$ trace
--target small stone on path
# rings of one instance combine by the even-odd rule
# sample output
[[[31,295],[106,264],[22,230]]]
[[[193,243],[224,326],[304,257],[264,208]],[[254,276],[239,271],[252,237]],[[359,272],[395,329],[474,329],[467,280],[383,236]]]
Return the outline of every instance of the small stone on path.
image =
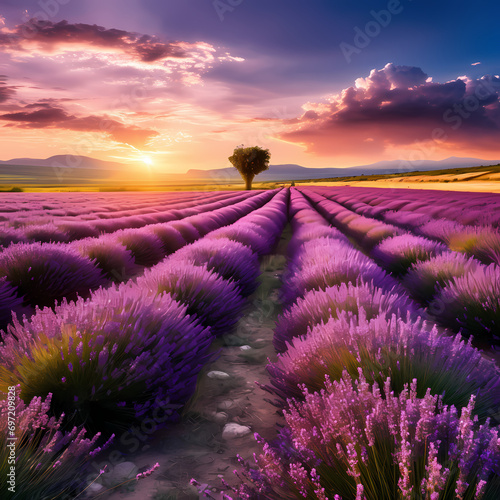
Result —
[[[249,427],[240,425],[236,423],[229,423],[224,426],[222,433],[222,439],[231,439],[245,436],[251,433],[251,429]]]
[[[230,378],[230,375],[224,372],[220,371],[211,371],[207,373],[207,377],[212,378],[210,379],[225,380]]]

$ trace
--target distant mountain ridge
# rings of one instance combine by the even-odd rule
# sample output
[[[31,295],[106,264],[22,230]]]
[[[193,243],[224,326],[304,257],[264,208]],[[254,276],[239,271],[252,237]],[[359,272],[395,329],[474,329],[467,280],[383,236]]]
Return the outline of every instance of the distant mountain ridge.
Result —
[[[239,172],[233,167],[206,170],[192,169],[183,174],[162,173],[158,171],[146,172],[136,166],[115,162],[101,160],[84,156],[58,155],[45,159],[19,158],[0,162],[0,172],[7,183],[11,177],[13,182],[27,182],[28,177],[33,183],[33,177],[42,182],[61,182],[65,180],[77,183],[83,182],[88,183],[91,178],[97,181],[107,180],[112,182],[134,178],[142,180],[146,176],[150,181],[173,182],[209,181],[214,182],[237,182],[242,180]],[[269,169],[258,175],[254,181],[285,181],[368,175],[377,175],[418,171],[425,171],[495,165],[500,163],[500,161],[486,160],[471,158],[451,157],[440,161],[426,160],[414,165],[403,160],[381,161],[372,164],[342,168],[317,168],[305,167],[295,164],[270,165]]]
[[[111,162],[80,155],[57,155],[44,159],[22,158],[17,158],[6,161],[0,161],[0,165],[38,166],[41,167],[68,168],[98,169],[109,170],[122,170],[125,166],[118,162]]]
[[[367,165],[342,168],[316,168],[304,167],[294,164],[270,165],[269,169],[256,176],[256,181],[275,181],[317,179],[335,177],[343,177],[365,175],[376,175],[408,172],[413,171],[423,171],[470,167],[495,165],[500,163],[500,161],[492,160],[483,160],[475,158],[467,158],[451,157],[440,161],[429,160],[423,161],[414,166],[403,160],[382,161]],[[232,180],[241,178],[237,170],[232,167],[207,170],[191,169],[184,175],[189,179]]]

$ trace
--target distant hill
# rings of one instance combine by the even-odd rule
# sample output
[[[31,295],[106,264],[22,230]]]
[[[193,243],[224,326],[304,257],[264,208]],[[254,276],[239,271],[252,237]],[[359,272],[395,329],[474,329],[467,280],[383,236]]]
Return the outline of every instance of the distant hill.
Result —
[[[207,170],[191,169],[184,174],[173,174],[147,171],[140,167],[114,162],[100,160],[84,156],[57,155],[46,159],[20,158],[0,162],[0,177],[3,184],[58,184],[62,183],[79,185],[106,182],[112,183],[130,181],[173,183],[207,182],[226,183],[241,182],[241,176],[234,167]],[[441,161],[424,161],[417,165],[413,166],[399,160],[377,162],[372,164],[345,168],[313,168],[292,164],[270,165],[269,169],[256,177],[255,182],[284,181],[346,177],[365,175],[378,175],[398,173],[403,174],[412,171],[425,171],[495,165],[500,162],[471,158],[451,157]]]
[[[346,177],[362,175],[377,175],[418,171],[440,170],[444,169],[472,167],[482,165],[486,166],[499,164],[500,161],[496,161],[468,158],[452,157],[438,161],[426,160],[413,167],[403,160],[383,161],[367,165],[344,168],[316,168],[304,167],[294,164],[270,165],[269,169],[258,175],[255,180],[260,182],[265,181],[281,181],[294,180],[317,179],[335,177]],[[186,178],[192,180],[237,180],[242,178],[234,167],[207,170],[191,169],[185,174]]]
[[[43,167],[66,168],[95,169],[108,170],[124,170],[124,165],[120,163],[100,160],[85,156],[77,155],[57,155],[44,159],[22,158],[17,158],[6,161],[0,161],[0,165],[27,166]]]

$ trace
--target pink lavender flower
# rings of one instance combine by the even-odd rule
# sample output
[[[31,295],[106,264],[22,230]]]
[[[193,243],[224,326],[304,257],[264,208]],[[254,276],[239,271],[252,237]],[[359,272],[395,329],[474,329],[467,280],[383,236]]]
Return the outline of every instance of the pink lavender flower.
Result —
[[[102,285],[106,285],[108,282],[90,259],[83,257],[75,250],[63,245],[48,243],[38,243],[26,244],[20,243],[9,247],[0,254],[0,277],[5,277],[7,281],[17,288],[17,294],[24,297],[25,303],[34,306],[53,306],[55,302],[64,299],[75,300],[78,295],[88,297],[91,289],[95,289]]]
[[[453,404],[458,407],[465,406],[473,394],[478,394],[475,410],[483,421],[500,402],[500,372],[493,362],[483,357],[480,352],[462,339],[460,335],[453,337],[441,335],[436,328],[432,328],[425,323],[409,318],[388,317],[384,314],[368,320],[361,308],[359,317],[350,317],[347,313],[340,314],[339,319],[330,319],[324,324],[316,324],[305,337],[292,339],[287,351],[279,355],[277,361],[268,365],[267,369],[271,378],[271,384],[266,389],[280,398],[277,404],[282,407],[289,398],[303,399],[301,387],[305,386],[311,391],[319,391],[325,387],[325,375],[336,380],[340,378],[344,369],[348,369],[351,376],[357,378],[359,368],[368,380],[377,381],[382,385],[386,376],[391,376],[392,389],[396,394],[403,390],[404,384],[411,383],[415,377],[418,381],[417,389],[420,397],[424,396],[427,388],[431,388],[433,394],[443,394],[445,404]],[[432,409],[423,405],[419,435],[425,434]],[[370,421],[369,428],[375,425]]]
[[[242,498],[257,498],[257,491],[266,491],[266,499],[300,498],[305,488],[308,497],[315,498],[318,490],[326,497],[355,498],[413,498],[415,485],[422,485],[423,493],[430,493],[429,498],[438,498],[440,492],[457,490],[470,498],[477,493],[480,482],[489,480],[497,471],[500,449],[497,428],[491,428],[488,423],[480,425],[470,417],[474,402],[473,396],[458,418],[456,409],[442,404],[441,396],[432,396],[429,389],[422,398],[417,395],[417,381],[408,384],[398,396],[391,389],[391,380],[387,379],[382,393],[377,385],[370,385],[362,375],[355,381],[345,373],[340,380],[331,382],[327,380],[323,391],[314,393],[304,390],[304,402],[291,401],[284,415],[290,434],[282,434],[282,438],[292,443],[294,451],[284,454],[278,444],[255,459],[259,470],[253,472],[246,466],[243,474],[248,484],[240,488],[247,496]],[[273,470],[281,471],[280,480],[266,473],[266,462],[273,459]],[[372,439],[368,438],[365,431],[368,417],[371,421]],[[362,457],[358,450],[366,448],[366,458]],[[428,408],[434,408],[431,421],[428,414]],[[417,428],[426,429],[425,433],[417,433]],[[474,446],[470,446],[463,441],[465,437]],[[452,467],[458,474],[449,474]],[[426,424],[419,423],[423,417]],[[484,491],[481,482],[480,493]]]
[[[15,400],[16,428],[16,469],[23,472],[23,481],[16,482],[16,495],[20,498],[52,498],[64,491],[75,495],[84,490],[90,455],[95,449],[99,434],[90,439],[85,438],[85,430],[75,427],[69,431],[61,431],[64,414],[59,418],[49,417],[52,398],[52,393],[48,394],[46,398],[35,397],[27,405],[19,398],[21,386],[17,386]],[[11,410],[8,406],[6,397],[0,401],[0,446],[5,450],[10,443],[7,439],[8,415]],[[0,497],[8,498],[7,484],[4,480],[0,485]],[[6,476],[9,466],[6,459],[0,465],[0,473]]]
[[[9,370],[10,377],[21,382],[24,397],[41,394],[48,390],[54,393],[52,404],[59,412],[63,411],[76,422],[85,421],[88,429],[97,429],[111,433],[116,426],[137,418],[167,401],[171,414],[165,422],[175,418],[175,410],[192,395],[200,369],[212,357],[208,351],[213,335],[194,318],[187,315],[186,308],[167,295],[154,296],[132,284],[118,288],[100,289],[87,301],[83,300],[40,311],[29,321],[15,323],[0,348],[4,368]],[[66,377],[66,383],[61,383],[61,377]]]
[[[408,234],[389,238],[380,243],[372,252],[372,255],[385,269],[398,275],[406,273],[409,267],[418,261],[426,260],[447,250],[446,246],[440,243],[421,237]]]
[[[248,296],[256,289],[258,284],[257,279],[260,273],[260,266],[257,255],[249,248],[241,243],[224,238],[216,239],[204,238],[192,244],[187,246],[178,251],[169,258],[168,262],[173,266],[180,262],[187,263],[199,266],[204,266],[209,270],[215,272],[225,279],[234,281],[244,296]]]
[[[461,329],[464,335],[480,338],[486,338],[497,345],[500,341],[499,329],[500,325],[500,267],[493,264],[486,267],[482,266],[473,271],[458,277],[447,283],[443,289],[436,296],[436,303],[445,305],[439,311],[439,319],[455,330]]]
[[[204,325],[211,327],[213,333],[218,335],[228,331],[238,320],[242,313],[244,298],[240,295],[238,287],[234,282],[228,281],[204,267],[194,267],[187,262],[182,262],[171,264],[167,261],[149,270],[136,281],[143,292],[155,294],[169,293],[178,301],[187,305],[187,312],[191,315],[195,314]]]
[[[455,278],[476,271],[481,265],[479,262],[462,254],[454,252],[445,252],[426,260],[415,263],[404,277],[403,282],[404,286],[409,290],[414,297],[424,303],[430,302],[439,289],[443,287]]]
[[[136,480],[139,480],[148,476],[149,476],[156,470],[160,467],[159,463],[157,462],[150,468],[143,472],[136,475]]]
[[[405,317],[409,314],[415,318],[423,313],[407,295],[401,294],[399,290],[387,291],[376,286],[372,282],[356,285],[349,283],[341,283],[340,286],[328,287],[323,290],[313,290],[308,292],[278,318],[273,339],[274,346],[278,352],[284,352],[286,348],[286,342],[303,335],[309,330],[319,323],[325,323],[331,318],[335,318],[343,311],[351,312],[354,316],[359,314],[359,309],[363,307],[367,320],[383,314],[389,318],[394,314]]]

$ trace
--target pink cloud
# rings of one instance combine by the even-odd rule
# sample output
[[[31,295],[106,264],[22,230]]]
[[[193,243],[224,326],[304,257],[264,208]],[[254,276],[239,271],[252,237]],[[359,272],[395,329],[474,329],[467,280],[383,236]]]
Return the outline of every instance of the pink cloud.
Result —
[[[158,135],[157,131],[150,129],[141,128],[134,125],[127,125],[104,115],[100,116],[93,115],[78,117],[67,113],[63,108],[54,106],[49,103],[43,103],[38,109],[32,111],[32,105],[26,106],[23,111],[19,111],[0,115],[0,120],[10,122],[5,126],[29,129],[51,128],[85,132],[97,132],[105,134],[117,142],[128,144],[141,149],[149,140]]]
[[[7,86],[6,81],[7,77],[3,75],[0,75],[0,103],[2,103],[14,97],[16,87],[14,86]]]
[[[500,130],[500,81],[498,77],[488,76],[474,80],[457,79],[446,83],[435,83],[419,68],[389,64],[380,70],[373,70],[368,77],[356,79],[356,85],[342,90],[339,94],[329,97],[326,102],[304,104],[304,114],[296,119],[285,121],[289,129],[279,135],[280,139],[305,145],[310,153],[322,156],[363,154],[367,156],[375,154],[379,155],[390,149],[435,140],[435,130],[442,130],[440,147],[461,150],[474,149],[480,144],[483,149],[500,152],[498,137]]]
[[[163,42],[154,36],[144,35],[116,29],[107,29],[102,26],[77,23],[71,24],[64,20],[57,23],[32,19],[26,23],[19,25],[11,33],[0,33],[0,46],[12,50],[23,50],[35,43],[39,45],[41,49],[50,52],[61,45],[66,46],[76,45],[117,50],[143,62],[153,62],[170,58],[186,58],[191,56],[189,46],[180,42]]]

